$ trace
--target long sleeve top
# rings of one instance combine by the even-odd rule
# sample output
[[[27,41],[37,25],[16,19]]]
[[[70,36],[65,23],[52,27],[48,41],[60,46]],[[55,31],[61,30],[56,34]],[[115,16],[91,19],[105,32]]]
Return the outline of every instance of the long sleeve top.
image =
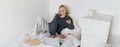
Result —
[[[56,31],[60,32],[65,28],[74,29],[74,25],[72,20],[70,16],[68,15],[67,14],[64,18],[60,18],[60,17],[57,13],[51,23],[51,29],[52,27],[51,31]],[[65,21],[69,19],[70,19],[71,21],[71,23],[69,24]]]

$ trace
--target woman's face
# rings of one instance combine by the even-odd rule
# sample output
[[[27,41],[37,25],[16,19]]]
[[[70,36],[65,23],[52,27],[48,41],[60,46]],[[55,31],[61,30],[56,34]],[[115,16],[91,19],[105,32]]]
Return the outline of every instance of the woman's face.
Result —
[[[66,16],[66,9],[63,7],[62,6],[59,10],[60,12],[61,17],[62,16]]]

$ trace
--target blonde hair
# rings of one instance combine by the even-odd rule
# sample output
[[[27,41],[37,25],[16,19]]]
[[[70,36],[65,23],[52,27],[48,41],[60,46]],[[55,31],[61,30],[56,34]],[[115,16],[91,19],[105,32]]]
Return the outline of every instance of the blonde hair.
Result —
[[[69,12],[68,7],[62,4],[62,5],[59,6],[58,13],[60,16],[60,8],[64,7],[66,11],[66,15],[70,13]]]

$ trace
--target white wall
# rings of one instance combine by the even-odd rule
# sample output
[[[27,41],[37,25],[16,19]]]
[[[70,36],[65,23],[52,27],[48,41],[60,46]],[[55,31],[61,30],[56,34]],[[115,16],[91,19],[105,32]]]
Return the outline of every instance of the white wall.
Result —
[[[49,17],[49,11],[48,13],[49,4],[48,6],[49,1],[47,0],[0,0],[0,47],[4,47],[5,44],[9,44],[16,39],[19,38],[20,35],[26,32],[32,31],[32,29],[35,23],[36,18],[40,16],[45,17],[49,18],[47,17]]]
[[[115,35],[120,36],[119,33],[120,35],[120,7],[119,3],[120,5],[120,0],[50,0],[50,5],[49,3],[50,7],[50,12],[49,10],[51,18],[53,18],[55,14],[56,12],[57,14],[57,10],[60,4],[64,4],[68,6],[70,9],[71,14],[70,15],[76,18],[77,21],[82,17],[86,16],[87,14],[88,9],[95,9],[99,12],[106,13],[112,15],[113,15],[112,31],[112,34]],[[120,47],[120,45],[118,46],[115,47]]]

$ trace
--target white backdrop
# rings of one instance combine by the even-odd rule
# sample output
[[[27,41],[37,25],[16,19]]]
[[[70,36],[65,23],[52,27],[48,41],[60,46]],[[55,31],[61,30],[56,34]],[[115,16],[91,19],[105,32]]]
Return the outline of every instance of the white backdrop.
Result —
[[[47,17],[48,17],[49,13],[48,11],[49,5],[48,6],[49,1],[47,0],[0,0],[0,47],[6,47],[2,45],[6,45],[12,43],[12,41],[13,41],[18,38],[19,38],[20,35],[26,32],[31,31],[32,31],[32,29],[35,23],[36,18],[40,16]]]

